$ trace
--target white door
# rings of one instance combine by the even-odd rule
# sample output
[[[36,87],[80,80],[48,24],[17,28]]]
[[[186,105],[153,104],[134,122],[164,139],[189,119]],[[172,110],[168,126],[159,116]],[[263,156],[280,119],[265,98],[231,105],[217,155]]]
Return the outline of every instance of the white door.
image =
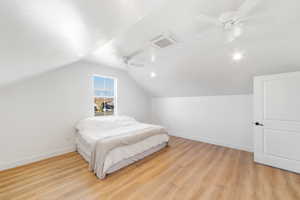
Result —
[[[288,73],[275,75],[256,77],[254,79],[254,128],[254,159],[256,162],[284,169],[300,173],[300,72],[294,72],[292,73]]]

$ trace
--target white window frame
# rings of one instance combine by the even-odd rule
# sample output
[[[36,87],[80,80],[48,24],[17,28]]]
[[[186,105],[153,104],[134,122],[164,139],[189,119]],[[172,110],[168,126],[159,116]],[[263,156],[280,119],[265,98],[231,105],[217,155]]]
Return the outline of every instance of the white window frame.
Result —
[[[117,101],[118,95],[117,87],[118,83],[118,79],[115,77],[108,76],[104,75],[97,74],[93,74],[91,78],[92,86],[92,93],[93,91],[92,99],[92,103],[93,101],[92,106],[93,116],[96,117],[101,117],[114,116],[118,114],[118,105]],[[94,77],[98,77],[105,78],[113,79],[114,81],[114,111],[113,115],[107,115],[99,116],[95,116],[94,106],[95,96],[96,98],[95,93],[95,88],[96,90],[94,83]]]

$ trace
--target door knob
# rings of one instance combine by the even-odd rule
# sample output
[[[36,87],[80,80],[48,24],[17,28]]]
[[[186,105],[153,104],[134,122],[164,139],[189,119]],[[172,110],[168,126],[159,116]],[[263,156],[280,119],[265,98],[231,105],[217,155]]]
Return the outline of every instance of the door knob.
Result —
[[[264,126],[262,123],[256,122],[255,121],[255,125],[258,126]]]

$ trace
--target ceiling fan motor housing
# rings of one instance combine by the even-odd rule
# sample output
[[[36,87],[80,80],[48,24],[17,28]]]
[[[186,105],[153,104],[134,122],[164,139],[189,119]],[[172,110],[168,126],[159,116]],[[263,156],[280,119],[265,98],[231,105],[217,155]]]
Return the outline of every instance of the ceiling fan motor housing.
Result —
[[[226,12],[228,13],[223,13],[219,18],[220,21],[223,25],[224,29],[229,30],[233,28],[233,27],[239,23],[239,18],[237,16],[237,12]]]

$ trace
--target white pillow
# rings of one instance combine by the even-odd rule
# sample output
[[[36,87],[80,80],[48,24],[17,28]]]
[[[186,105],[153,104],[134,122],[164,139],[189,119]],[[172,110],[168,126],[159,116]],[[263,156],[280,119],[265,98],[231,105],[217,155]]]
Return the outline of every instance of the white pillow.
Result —
[[[97,117],[92,117],[82,120],[78,123],[76,127],[78,131],[91,130],[101,130],[106,131],[104,130],[109,130],[123,126],[126,126],[138,123],[135,119],[127,116],[101,116]]]

